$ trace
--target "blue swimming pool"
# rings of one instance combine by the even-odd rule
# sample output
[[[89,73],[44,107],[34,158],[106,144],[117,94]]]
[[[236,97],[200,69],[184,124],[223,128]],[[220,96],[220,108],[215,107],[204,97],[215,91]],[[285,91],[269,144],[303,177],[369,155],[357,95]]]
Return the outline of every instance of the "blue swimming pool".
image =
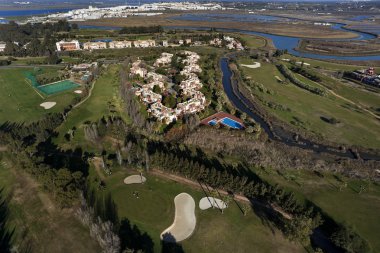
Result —
[[[242,124],[236,121],[226,117],[227,118],[223,118],[220,122],[225,125],[232,128],[237,129],[242,129],[245,127]]]
[[[209,123],[208,121],[209,125],[213,126],[217,124],[217,120],[213,119],[214,120],[210,120]]]

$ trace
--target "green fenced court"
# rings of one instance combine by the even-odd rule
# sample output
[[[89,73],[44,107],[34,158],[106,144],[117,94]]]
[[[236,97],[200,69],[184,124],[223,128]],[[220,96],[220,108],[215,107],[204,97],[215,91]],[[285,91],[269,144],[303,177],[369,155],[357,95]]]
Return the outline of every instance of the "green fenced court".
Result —
[[[26,78],[30,80],[33,87],[34,87],[45,94],[46,95],[52,95],[58,93],[75,88],[80,87],[80,85],[70,80],[64,80],[49,84],[43,85],[42,86],[38,83],[34,74],[30,72],[26,72],[25,74]]]
[[[50,95],[54,94],[71,89],[75,88],[80,86],[80,85],[76,83],[69,80],[65,80],[57,82],[50,84],[49,84],[42,86],[36,87],[45,94]]]

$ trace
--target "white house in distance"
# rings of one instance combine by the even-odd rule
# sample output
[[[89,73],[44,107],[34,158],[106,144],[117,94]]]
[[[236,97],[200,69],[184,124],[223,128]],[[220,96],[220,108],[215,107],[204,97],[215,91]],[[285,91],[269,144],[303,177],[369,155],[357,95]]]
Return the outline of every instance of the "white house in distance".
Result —
[[[118,48],[116,49],[124,48],[128,48],[132,47],[132,42],[130,41],[113,41],[109,42],[109,48]]]
[[[105,49],[107,48],[107,43],[105,42],[87,42],[83,44],[83,49],[88,50]]]
[[[80,45],[78,40],[67,41],[61,40],[63,41],[56,42],[56,45],[57,51],[69,51],[80,50]]]
[[[155,41],[153,40],[138,40],[133,42],[135,47],[145,48],[148,47],[155,47],[156,45]]]
[[[4,52],[6,45],[6,43],[1,41],[0,42],[0,52]]]

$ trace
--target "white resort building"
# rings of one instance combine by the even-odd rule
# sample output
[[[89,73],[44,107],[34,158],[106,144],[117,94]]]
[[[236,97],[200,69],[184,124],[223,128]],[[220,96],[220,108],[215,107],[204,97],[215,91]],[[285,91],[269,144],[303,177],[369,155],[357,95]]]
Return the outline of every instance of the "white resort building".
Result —
[[[56,42],[56,45],[57,51],[69,51],[80,50],[80,45],[78,40],[67,41],[61,40],[63,41]]]
[[[106,49],[107,47],[107,43],[105,42],[87,42],[83,44],[83,49],[88,50],[89,50]]]
[[[132,42],[130,41],[113,41],[109,42],[109,48],[114,48],[118,49],[123,48],[131,48],[132,46]]]

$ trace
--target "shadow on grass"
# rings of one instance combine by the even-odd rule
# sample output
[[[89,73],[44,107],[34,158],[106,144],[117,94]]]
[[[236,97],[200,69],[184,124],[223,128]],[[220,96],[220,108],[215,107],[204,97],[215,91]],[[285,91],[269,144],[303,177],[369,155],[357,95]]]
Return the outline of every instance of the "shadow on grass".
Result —
[[[135,252],[153,253],[154,249],[154,244],[152,238],[146,233],[141,231],[137,226],[132,224],[128,219],[124,217],[121,220],[119,217],[117,206],[113,199],[111,193],[104,194],[100,192],[93,189],[85,191],[86,199],[90,206],[94,207],[95,215],[100,217],[106,221],[111,221],[114,225],[115,231],[119,236],[121,242],[121,246],[122,252],[132,250]]]
[[[0,189],[0,252],[11,252],[12,245],[11,243],[13,235],[15,230],[14,229],[10,231],[7,227],[6,227],[9,216],[9,211],[8,202],[7,198],[3,198],[3,189]]]
[[[134,252],[137,252],[138,250],[142,250],[142,252],[147,253],[153,253],[153,250],[154,244],[150,236],[146,233],[142,233],[139,228],[135,225],[132,225],[128,219],[124,218],[123,218],[120,223],[119,232],[119,236],[121,240],[121,243],[122,249],[126,249],[126,248],[134,250]]]
[[[161,243],[162,248],[161,249],[161,253],[184,253],[184,251],[181,245],[177,243],[175,238],[174,237],[171,233],[166,233],[161,237],[163,237]]]

